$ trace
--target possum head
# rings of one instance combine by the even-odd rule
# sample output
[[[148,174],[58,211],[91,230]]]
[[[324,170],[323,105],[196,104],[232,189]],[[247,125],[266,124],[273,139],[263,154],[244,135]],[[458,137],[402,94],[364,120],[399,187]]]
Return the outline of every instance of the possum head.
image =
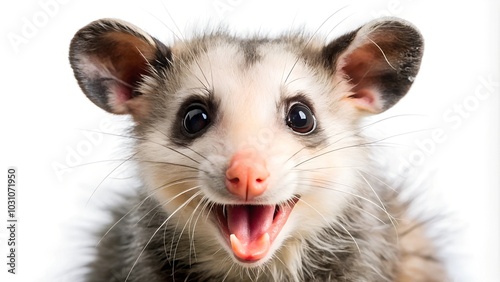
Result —
[[[338,224],[346,207],[367,189],[359,173],[368,163],[368,152],[359,130],[359,122],[364,116],[383,112],[392,106],[407,93],[418,71],[423,50],[423,41],[418,31],[410,24],[399,19],[387,18],[369,23],[328,43],[305,36],[286,36],[275,38],[238,38],[223,32],[215,32],[167,46],[131,24],[116,20],[104,19],[91,23],[76,34],[71,44],[70,59],[74,73],[83,91],[93,103],[111,113],[133,115],[136,138],[136,160],[148,193],[153,196],[170,216],[166,224],[183,231],[193,243],[187,243],[186,252],[193,252],[198,264],[215,259],[221,262],[214,271],[229,271],[234,266],[250,268],[273,264],[292,265],[303,255],[299,242],[314,237],[317,231]]]

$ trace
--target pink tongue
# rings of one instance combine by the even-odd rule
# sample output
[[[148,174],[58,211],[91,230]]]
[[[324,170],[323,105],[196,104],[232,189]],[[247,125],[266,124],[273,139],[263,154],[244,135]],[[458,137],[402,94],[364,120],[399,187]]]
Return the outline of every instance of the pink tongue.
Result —
[[[253,205],[236,205],[236,206],[227,206],[227,218],[229,233],[237,237],[237,244],[232,238],[232,247],[235,255],[244,260],[254,260],[262,258],[267,252],[269,248],[269,239],[267,234],[273,222],[273,218],[275,209],[274,205],[263,206]],[[268,238],[264,239],[266,235]]]

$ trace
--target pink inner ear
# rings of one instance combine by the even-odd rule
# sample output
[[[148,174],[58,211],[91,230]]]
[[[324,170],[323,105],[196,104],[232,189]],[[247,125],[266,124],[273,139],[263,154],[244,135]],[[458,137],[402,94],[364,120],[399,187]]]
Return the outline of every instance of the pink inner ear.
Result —
[[[117,100],[116,102],[120,104],[124,103],[130,99],[132,98],[132,92],[128,87],[121,85],[117,85],[115,90],[117,94]]]
[[[383,101],[381,95],[376,86],[379,80],[380,66],[379,61],[381,60],[381,56],[379,50],[371,44],[365,44],[358,47],[345,55],[340,65],[340,73],[344,74],[353,88],[350,90],[354,93],[346,97],[358,109],[372,113],[379,113],[383,111]]]
[[[134,56],[132,52],[128,57],[122,56],[120,61],[112,57],[111,63],[112,63],[111,69],[117,69],[120,71],[115,71],[115,82],[109,89],[112,94],[109,98],[109,104],[116,113],[123,114],[131,113],[132,109],[129,108],[130,104],[128,101],[134,98],[133,90],[137,85],[141,78],[141,73],[146,73],[146,63],[142,57]]]
[[[110,91],[115,94],[109,97],[109,104],[115,113],[119,114],[123,114],[128,113],[129,110],[126,104],[126,102],[130,100],[133,97],[132,92],[130,88],[124,85],[118,83],[110,87]]]
[[[382,111],[383,107],[382,102],[379,97],[380,95],[373,90],[367,89],[357,89],[354,94],[347,97],[357,108],[363,110],[374,113],[378,113]]]

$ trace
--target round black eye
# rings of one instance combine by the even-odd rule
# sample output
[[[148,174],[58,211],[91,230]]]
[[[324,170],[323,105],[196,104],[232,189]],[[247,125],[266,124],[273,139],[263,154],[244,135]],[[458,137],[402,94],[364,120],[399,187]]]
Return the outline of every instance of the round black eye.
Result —
[[[296,103],[291,106],[288,112],[286,119],[286,124],[295,132],[302,135],[308,134],[314,131],[316,127],[316,120],[311,110],[305,105],[300,103]]]
[[[200,104],[193,104],[188,107],[185,115],[183,121],[183,126],[187,133],[193,135],[198,133],[207,127],[210,123],[210,118],[205,107]]]

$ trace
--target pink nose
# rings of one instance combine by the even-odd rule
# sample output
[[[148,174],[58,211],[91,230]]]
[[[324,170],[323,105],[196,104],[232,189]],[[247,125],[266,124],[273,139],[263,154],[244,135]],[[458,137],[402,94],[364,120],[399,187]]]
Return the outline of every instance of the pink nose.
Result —
[[[262,194],[267,188],[267,180],[269,176],[269,173],[266,167],[265,160],[254,151],[250,150],[243,150],[236,153],[232,158],[229,164],[229,166],[226,172],[226,179],[225,183],[228,190],[233,194],[247,201]]]

